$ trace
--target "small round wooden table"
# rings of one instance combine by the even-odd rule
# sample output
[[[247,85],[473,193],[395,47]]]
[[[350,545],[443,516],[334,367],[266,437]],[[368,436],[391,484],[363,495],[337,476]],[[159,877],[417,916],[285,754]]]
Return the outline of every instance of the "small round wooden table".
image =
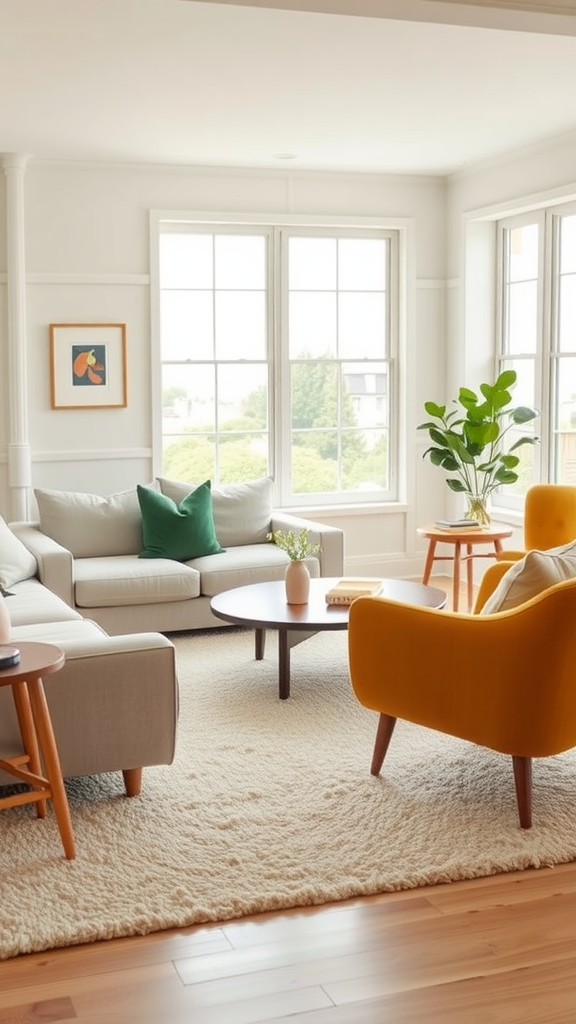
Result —
[[[280,700],[290,696],[290,648],[318,632],[344,630],[348,628],[349,606],[326,604],[325,594],[340,578],[319,577],[311,579],[309,601],[304,605],[287,604],[284,580],[253,584],[226,591],[211,599],[211,609],[215,616],[229,622],[255,628],[255,659],[262,660],[264,656],[266,629],[278,630],[278,679]],[[412,581],[391,579],[383,579],[379,597],[431,608],[442,608],[447,600],[444,591]]]
[[[459,610],[460,570],[461,563],[465,561],[467,570],[467,611],[471,612],[473,603],[473,558],[495,558],[502,550],[501,540],[511,537],[513,530],[508,527],[492,527],[472,529],[468,528],[462,529],[452,528],[442,529],[432,526],[417,529],[419,535],[428,539],[429,543],[422,579],[422,584],[427,584],[430,578],[434,561],[450,559],[453,561],[453,596],[452,605],[454,612]],[[435,555],[437,543],[454,545],[454,552],[452,556],[444,554]],[[474,551],[477,545],[493,544],[493,551],[485,552]],[[465,553],[462,555],[462,545],[465,545]]]
[[[61,649],[54,645],[45,643],[18,641],[9,643],[20,651],[20,662],[12,667],[0,669],[0,686],[11,686],[22,741],[23,753],[13,757],[0,760],[0,769],[31,787],[28,791],[0,798],[0,809],[36,802],[38,818],[44,818],[46,814],[46,800],[52,799],[58,827],[66,858],[75,858],[75,846],[69,809],[50,715],[42,681],[43,676],[56,672],[64,665],[65,657]],[[41,774],[43,761],[45,774]]]

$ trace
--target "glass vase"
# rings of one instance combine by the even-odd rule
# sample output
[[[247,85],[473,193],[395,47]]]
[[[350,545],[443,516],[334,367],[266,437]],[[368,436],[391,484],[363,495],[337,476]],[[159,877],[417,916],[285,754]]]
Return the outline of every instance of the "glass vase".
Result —
[[[467,498],[468,505],[465,514],[465,518],[477,521],[480,526],[490,526],[490,516],[488,511],[486,499],[478,495],[468,495]]]

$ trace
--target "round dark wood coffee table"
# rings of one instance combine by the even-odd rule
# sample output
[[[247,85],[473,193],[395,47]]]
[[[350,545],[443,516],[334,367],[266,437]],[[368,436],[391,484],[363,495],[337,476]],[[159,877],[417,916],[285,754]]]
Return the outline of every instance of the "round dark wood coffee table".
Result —
[[[284,580],[244,586],[226,591],[211,599],[211,610],[215,616],[225,621],[255,628],[255,658],[260,661],[264,658],[266,628],[278,631],[278,669],[279,697],[284,700],[290,696],[290,648],[308,637],[322,631],[346,630],[348,626],[349,606],[326,605],[325,593],[342,578],[319,577],[311,580],[309,602],[304,605],[289,605],[286,601]],[[440,609],[446,604],[446,593],[440,589],[416,582],[397,579],[383,579],[383,588],[378,596],[419,606]]]

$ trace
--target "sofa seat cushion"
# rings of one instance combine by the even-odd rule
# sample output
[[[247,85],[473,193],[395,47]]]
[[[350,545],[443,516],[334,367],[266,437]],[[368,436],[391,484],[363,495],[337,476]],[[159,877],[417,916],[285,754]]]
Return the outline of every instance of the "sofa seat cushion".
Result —
[[[74,568],[75,576],[75,603],[78,608],[112,607],[188,600],[200,596],[200,576],[194,567],[167,559],[142,560],[136,554],[95,558],[76,559]]]
[[[89,644],[95,641],[100,648],[102,639],[108,634],[95,622],[80,617],[77,619],[24,625],[14,628],[12,638],[15,643],[26,640],[55,644],[65,650],[68,643],[78,641]]]
[[[287,555],[273,543],[245,545],[230,548],[219,554],[195,559],[185,564],[196,569],[200,574],[202,595],[212,597],[226,590],[246,585],[283,579],[289,559]],[[306,561],[312,577],[320,576],[320,567],[317,558],[311,558]]]
[[[6,602],[13,627],[31,624],[65,620],[78,621],[83,620],[81,614],[73,609],[54,593],[34,578],[22,581],[11,586],[10,596],[6,598]]]

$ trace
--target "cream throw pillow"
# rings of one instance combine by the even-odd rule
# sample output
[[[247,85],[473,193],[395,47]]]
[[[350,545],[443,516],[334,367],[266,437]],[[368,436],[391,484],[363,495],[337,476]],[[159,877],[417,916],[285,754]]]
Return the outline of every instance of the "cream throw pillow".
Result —
[[[240,483],[227,485],[212,489],[212,503],[215,531],[219,543],[224,548],[265,542],[271,525],[273,494],[273,483],[272,478],[266,477]],[[172,480],[165,478],[158,478],[161,492],[178,504],[192,491],[197,488],[198,484]]]
[[[20,540],[10,529],[4,519],[0,516],[0,587],[7,589],[21,581],[35,576],[37,569],[36,559]]]
[[[142,521],[136,488],[105,497],[89,493],[35,489],[34,493],[37,501],[41,531],[71,552],[74,558],[113,556],[139,553],[143,548]]]
[[[480,614],[489,614],[510,609],[522,604],[546,589],[562,581],[576,577],[576,540],[565,545],[545,551],[533,550],[528,552],[523,559],[516,563],[505,573],[497,587],[482,609]]]

